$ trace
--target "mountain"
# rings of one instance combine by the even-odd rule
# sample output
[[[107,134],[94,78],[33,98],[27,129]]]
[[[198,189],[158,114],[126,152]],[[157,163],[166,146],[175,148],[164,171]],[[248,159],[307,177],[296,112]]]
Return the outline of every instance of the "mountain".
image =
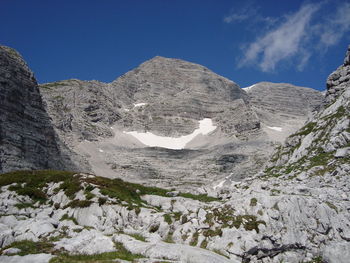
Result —
[[[273,143],[281,141],[304,122],[314,105],[321,102],[323,98],[320,92],[304,88],[294,87],[297,92],[290,88],[283,95],[283,100],[303,100],[305,110],[301,112],[298,108],[289,108],[283,111],[283,107],[279,106],[279,115],[288,114],[290,120],[297,119],[285,125],[283,121],[283,131],[277,131],[267,128],[273,125],[260,118],[255,96],[239,88],[237,84],[216,74],[203,66],[177,59],[166,58],[158,56],[144,63],[110,83],[91,81],[69,80],[40,85],[41,92],[54,126],[61,139],[77,153],[83,155],[90,165],[92,172],[113,178],[117,177],[163,187],[175,186],[198,191],[207,191],[202,188],[226,177],[237,180],[257,172],[273,149]],[[205,119],[214,130],[207,134],[199,134],[181,146],[172,146],[170,142],[190,138],[193,132],[200,128],[200,124]],[[147,144],[145,140],[152,140],[152,136],[158,136],[157,141],[163,140],[169,147],[165,148],[155,144]],[[277,95],[268,100],[272,103],[276,102],[276,109],[281,97]],[[274,105],[270,105],[271,112]],[[269,116],[273,118],[273,111]]]
[[[50,118],[45,110],[38,86],[33,74],[21,56],[14,50],[4,46],[0,46],[0,172],[4,172],[23,169],[74,169],[75,167],[71,161],[69,155],[69,150],[63,151],[58,138],[50,121]]]
[[[160,188],[103,177],[94,174],[46,170],[42,171],[17,171],[0,175],[0,262],[69,262],[78,260],[82,262],[101,261],[169,262],[220,263],[264,262],[268,263],[283,262],[297,263],[302,262],[347,263],[350,256],[350,238],[349,193],[350,153],[349,149],[350,133],[350,45],[344,63],[327,79],[327,91],[324,101],[301,128],[289,136],[283,145],[279,145],[261,172],[238,181],[222,180],[212,190],[211,195],[182,192],[182,185],[173,189]],[[112,127],[112,138],[107,134],[98,134],[100,128],[92,129],[88,139],[81,139],[82,143],[93,144],[102,147],[101,140],[115,140],[116,144],[105,144],[101,154],[111,146],[110,154],[119,152],[112,149],[123,144],[126,149],[143,149],[153,153],[155,158],[163,158],[157,147],[146,147],[134,140],[135,148],[131,147],[130,133],[117,132],[125,115],[132,114],[145,104],[136,106],[132,103],[153,103],[135,100],[125,106],[117,101],[115,105],[106,103],[111,108],[119,108],[117,120]],[[93,88],[85,89],[86,82],[80,88],[87,91],[79,94],[75,110],[72,114],[72,128],[88,123],[86,119],[105,116],[95,124],[103,128],[107,128],[108,119],[103,107],[96,109],[97,115],[81,117],[83,106]],[[260,138],[265,138],[266,146],[269,140],[263,130],[259,129],[244,133],[244,138],[234,135],[232,144],[253,145]],[[212,139],[210,132],[197,142],[198,148],[179,150],[164,149],[175,159],[174,154],[182,154],[186,151],[200,154],[205,148],[203,142]],[[238,99],[252,111],[249,93]],[[79,86],[56,85],[53,89],[80,90]],[[113,85],[93,83],[101,87],[101,92]],[[227,144],[227,140],[215,146],[226,150]],[[202,169],[209,171],[213,167],[203,165]],[[166,159],[165,165],[171,166],[170,159]],[[228,134],[220,131],[220,139]],[[69,144],[80,138],[73,137]],[[209,123],[200,121],[199,126]],[[93,103],[99,103],[93,96]]]

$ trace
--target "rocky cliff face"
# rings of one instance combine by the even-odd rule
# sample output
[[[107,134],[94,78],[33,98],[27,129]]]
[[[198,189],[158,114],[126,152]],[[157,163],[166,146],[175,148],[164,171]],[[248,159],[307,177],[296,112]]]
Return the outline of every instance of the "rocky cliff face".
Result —
[[[247,100],[246,94],[233,82],[214,73],[208,69],[200,65],[177,59],[172,59],[161,57],[155,57],[117,79],[110,84],[115,89],[120,90],[122,94],[127,94],[131,103],[144,103],[143,107],[134,109],[132,104],[130,103],[126,110],[129,110],[126,118],[128,122],[123,123],[131,130],[146,130],[155,132],[157,134],[167,136],[179,136],[188,134],[198,127],[198,120],[205,118],[216,118],[219,123],[221,118],[230,112],[230,118],[224,118],[227,123],[224,131],[228,133],[237,135],[258,128],[259,121],[249,108],[245,107]]]
[[[326,104],[332,103],[335,99],[336,99],[347,89],[349,85],[350,75],[349,71],[350,63],[350,46],[349,46],[345,57],[343,65],[341,66],[334,72],[328,77],[327,82]]]
[[[321,106],[321,110],[314,115],[299,131],[291,135],[286,141],[286,145],[275,153],[271,163],[268,165],[269,173],[287,173],[291,176],[305,176],[315,174],[321,175],[335,173],[343,163],[348,163],[350,150],[349,144],[350,138],[349,121],[350,70],[350,66],[348,62],[349,50],[343,65],[330,75],[327,81],[327,91],[324,104]]]
[[[255,111],[261,123],[262,128],[269,138],[273,141],[277,141],[281,143],[292,133],[293,133],[302,126],[316,109],[322,102],[324,98],[320,92],[309,88],[300,87],[284,83],[261,82],[246,88],[243,88],[249,96],[252,109]]]
[[[253,174],[259,170],[273,148],[271,142],[282,140],[305,121],[308,111],[322,95],[317,91],[311,92],[307,89],[295,93],[291,87],[286,94],[276,90],[270,90],[278,94],[266,100],[271,104],[264,115],[272,119],[278,115],[282,121],[283,114],[289,114],[289,119],[295,121],[283,126],[283,131],[272,130],[266,127],[276,125],[260,117],[259,107],[266,104],[258,102],[257,93],[253,92],[251,96],[231,81],[214,73],[203,66],[177,59],[155,57],[108,84],[95,81],[68,80],[41,85],[41,91],[56,130],[60,137],[76,152],[85,156],[95,173],[111,177],[120,177],[161,186],[180,186],[195,189],[231,175],[237,180]],[[190,134],[199,127],[199,121],[205,118],[210,118],[216,127],[215,131],[205,136],[198,136],[182,150],[175,150],[156,147],[148,147],[124,132],[134,131],[141,132],[149,132],[159,136],[178,137]],[[292,95],[305,104],[304,111],[290,107],[284,110],[282,106],[274,106],[290,99]],[[268,97],[269,89],[264,88],[264,94]]]
[[[37,83],[32,73],[20,55],[14,50],[8,47],[0,46],[0,172],[24,169],[42,169],[46,168],[61,169],[68,169],[74,167],[70,161],[68,156],[64,156],[60,149],[58,138],[50,122],[50,119],[44,108],[42,100]]]
[[[110,126],[120,119],[121,101],[117,96],[108,89],[107,84],[96,81],[84,81],[72,79],[51,83],[43,84],[39,86],[48,111],[58,134],[66,143],[72,147],[76,142],[80,142],[86,140],[92,141],[96,140],[100,137],[111,137],[113,133]]]

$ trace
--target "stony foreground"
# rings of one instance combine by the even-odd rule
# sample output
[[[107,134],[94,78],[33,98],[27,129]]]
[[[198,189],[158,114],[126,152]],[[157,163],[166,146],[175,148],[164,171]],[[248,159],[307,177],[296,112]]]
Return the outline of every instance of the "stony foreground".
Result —
[[[289,180],[277,178],[242,182],[235,185],[235,190],[229,193],[222,188],[222,200],[204,195],[193,195],[127,183],[117,179],[112,180],[87,174],[74,174],[66,172],[43,171],[33,172],[17,172],[0,176],[1,192],[0,244],[2,248],[0,262],[104,262],[116,259],[136,262],[321,262],[347,262],[350,236],[349,200],[347,194],[349,190],[349,176],[350,166],[346,166],[337,179],[329,175],[321,177],[313,177],[306,183],[296,177]]]

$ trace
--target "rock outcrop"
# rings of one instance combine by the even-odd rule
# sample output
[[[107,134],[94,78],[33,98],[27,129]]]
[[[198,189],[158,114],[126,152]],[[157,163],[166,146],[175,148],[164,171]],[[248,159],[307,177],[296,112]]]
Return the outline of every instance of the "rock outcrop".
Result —
[[[253,99],[257,96],[248,94],[233,82],[216,74],[203,66],[177,59],[155,57],[108,84],[95,81],[68,80],[40,85],[41,91],[54,126],[61,139],[77,153],[82,154],[88,159],[94,173],[110,177],[118,177],[161,186],[179,186],[191,189],[195,189],[226,177],[233,177],[236,181],[253,174],[259,170],[272,150],[274,141],[280,142],[293,131],[302,125],[309,111],[322,97],[319,91],[312,92],[308,89],[290,88],[288,93],[284,94],[283,100],[303,100],[305,110],[301,112],[291,107],[285,110],[285,114],[289,114],[291,122],[283,126],[283,131],[275,131],[266,127],[275,125],[259,117],[258,103]],[[211,134],[198,136],[186,145],[184,149],[177,150],[155,147],[149,147],[124,132],[149,132],[159,136],[178,137],[190,134],[198,127],[199,121],[205,118],[210,118],[216,128]],[[268,100],[272,103],[267,114],[271,120],[274,115],[282,120],[283,108],[277,105],[281,96],[277,95]],[[273,102],[278,110],[273,112]],[[265,96],[270,91],[266,89]]]
[[[50,121],[50,118],[44,108],[38,86],[33,74],[28,67],[20,55],[14,50],[4,46],[0,46],[0,172],[25,169],[72,169],[75,167],[70,161],[70,156],[62,153],[59,140]]]
[[[283,143],[287,136],[294,132],[302,126],[316,109],[320,106],[324,98],[320,92],[310,88],[300,87],[285,83],[260,82],[244,89],[249,96],[251,105],[262,124],[264,130],[271,138],[274,138]]]

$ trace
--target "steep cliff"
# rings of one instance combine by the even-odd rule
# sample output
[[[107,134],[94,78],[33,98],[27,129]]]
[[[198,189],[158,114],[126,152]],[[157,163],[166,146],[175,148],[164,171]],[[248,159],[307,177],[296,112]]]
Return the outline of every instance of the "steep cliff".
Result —
[[[0,172],[4,172],[22,169],[41,169],[45,168],[64,169],[71,169],[75,168],[70,161],[70,156],[62,154],[60,147],[60,143],[50,122],[50,118],[44,108],[41,96],[34,76],[20,55],[14,50],[4,46],[0,46]]]

